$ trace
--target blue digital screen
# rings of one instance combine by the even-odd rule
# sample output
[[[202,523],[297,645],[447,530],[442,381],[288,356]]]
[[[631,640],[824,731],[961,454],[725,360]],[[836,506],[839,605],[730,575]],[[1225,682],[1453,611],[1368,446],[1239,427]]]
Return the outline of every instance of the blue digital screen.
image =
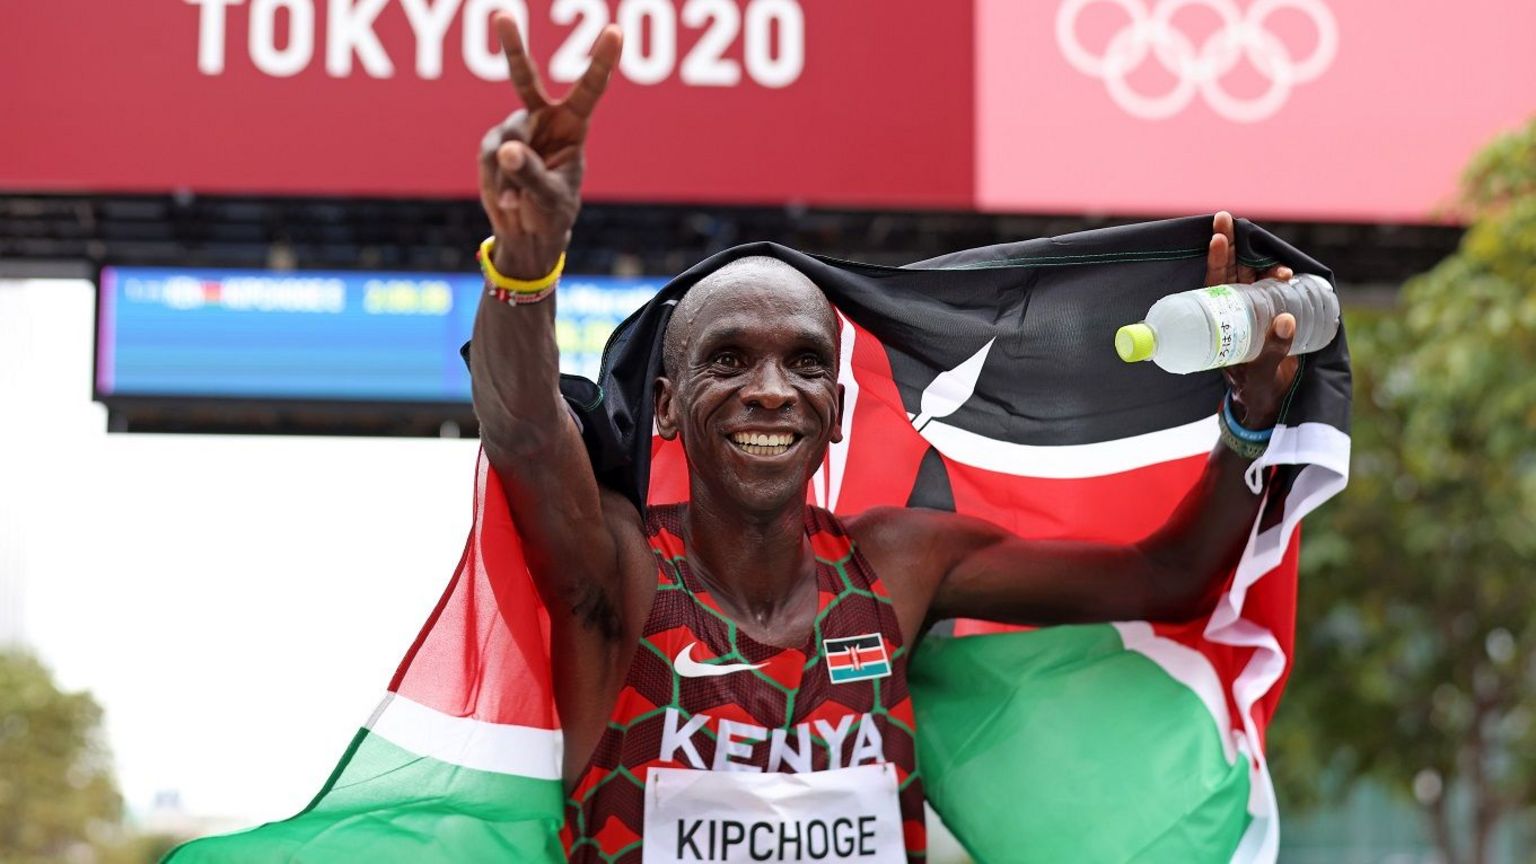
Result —
[[[469,337],[484,283],[477,274],[231,270],[104,267],[100,286],[96,388],[99,396],[337,400],[383,402],[469,402],[471,385],[458,349]],[[562,371],[596,378],[604,345],[614,327],[663,287],[663,278],[563,277],[557,300],[557,333]]]

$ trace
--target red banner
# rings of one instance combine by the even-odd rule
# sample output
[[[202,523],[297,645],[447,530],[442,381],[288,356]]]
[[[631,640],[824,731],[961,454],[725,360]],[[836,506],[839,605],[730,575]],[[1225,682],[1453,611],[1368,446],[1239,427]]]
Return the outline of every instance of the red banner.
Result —
[[[1163,214],[1227,208],[1258,218],[1426,221],[1453,196],[1459,170],[1483,143],[1536,111],[1536,5],[1524,0],[1482,0],[1408,7],[1396,0],[561,0],[50,0],[10,4],[0,36],[0,189],[472,197],[474,151],[482,132],[517,106],[487,21],[501,7],[526,20],[531,48],[556,91],[581,73],[592,38],[610,20],[628,32],[624,60],[596,120],[587,189],[590,200],[981,209],[1030,212]]]
[[[598,115],[591,144],[588,199],[969,207],[973,185],[972,26],[969,3],[936,4],[916,0],[84,0],[11,3],[0,38],[0,112],[8,132],[0,138],[0,188],[18,190],[126,191],[471,197],[475,192],[475,150],[484,131],[518,106],[487,22],[502,7],[526,21],[530,48],[557,93],[582,72],[590,44],[604,24],[615,20],[628,32],[625,55]]]

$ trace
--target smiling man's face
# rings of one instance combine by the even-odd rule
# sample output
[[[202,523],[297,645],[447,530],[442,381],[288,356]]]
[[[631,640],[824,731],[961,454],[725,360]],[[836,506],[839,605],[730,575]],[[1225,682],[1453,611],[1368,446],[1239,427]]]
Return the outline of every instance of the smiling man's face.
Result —
[[[668,440],[681,436],[694,484],[705,484],[713,494],[750,512],[769,513],[804,495],[806,484],[820,465],[828,443],[840,440],[841,389],[837,382],[837,318],[827,298],[807,277],[775,258],[755,257],[739,260],[709,275],[684,296],[672,317],[665,339],[665,375],[658,381],[656,414],[659,433]]]

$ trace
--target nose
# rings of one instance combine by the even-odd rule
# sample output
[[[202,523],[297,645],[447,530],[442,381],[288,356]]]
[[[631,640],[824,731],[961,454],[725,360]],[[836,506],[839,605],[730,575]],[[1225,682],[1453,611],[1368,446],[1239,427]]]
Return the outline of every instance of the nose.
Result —
[[[780,410],[795,403],[796,393],[785,372],[777,362],[766,361],[757,365],[750,377],[740,391],[740,397],[747,405],[768,410]]]

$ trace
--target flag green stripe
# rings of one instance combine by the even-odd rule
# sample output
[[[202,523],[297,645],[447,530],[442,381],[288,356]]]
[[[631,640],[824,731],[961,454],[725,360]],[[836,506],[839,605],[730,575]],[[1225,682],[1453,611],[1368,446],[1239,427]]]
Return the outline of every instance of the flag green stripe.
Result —
[[[1245,756],[1228,764],[1213,716],[1193,691],[1173,679],[1148,657],[1125,649],[1116,629],[1106,625],[1052,628],[1022,633],[927,640],[916,653],[909,672],[918,724],[919,758],[930,800],[980,864],[1004,862],[1228,862],[1248,823],[1249,767]]]
[[[240,833],[194,841],[177,849],[166,861],[178,864],[313,862],[376,862],[380,864],[446,864],[469,861],[563,862],[558,833],[563,815],[563,793],[560,782],[471,769],[411,753],[366,730],[361,730],[321,794],[299,815]]]

